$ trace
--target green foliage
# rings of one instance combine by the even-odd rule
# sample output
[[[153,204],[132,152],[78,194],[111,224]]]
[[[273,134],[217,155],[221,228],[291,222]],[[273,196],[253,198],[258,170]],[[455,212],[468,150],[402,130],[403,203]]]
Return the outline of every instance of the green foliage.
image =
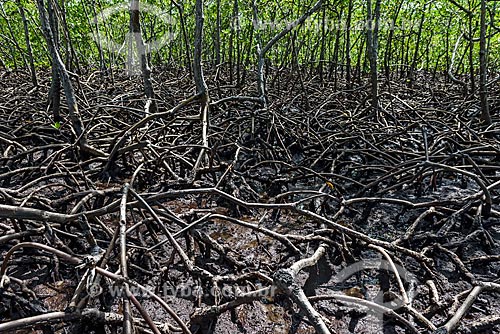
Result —
[[[407,66],[416,60],[417,68],[446,70],[459,37],[454,71],[468,73],[470,64],[464,56],[469,46],[468,37],[474,38],[472,66],[478,66],[479,0],[457,0],[460,5],[472,12],[471,17],[447,0],[440,0],[435,2],[391,0],[383,2],[381,12],[379,57],[389,59],[389,66]],[[365,63],[366,1],[352,0],[353,10],[348,28],[347,23],[349,0],[325,1],[324,8],[313,15],[303,24],[292,31],[288,38],[280,40],[266,57],[272,66],[292,66],[295,61],[300,65],[318,67],[320,60],[344,66],[349,55],[352,65]],[[51,0],[57,2],[60,9],[58,14],[60,27],[59,35],[62,55],[67,59],[72,45],[77,59],[82,66],[99,67],[101,49],[105,65],[122,66],[127,59],[129,19],[128,1],[110,0]],[[257,36],[261,39],[263,46],[290,23],[312,6],[313,2],[258,0],[257,4],[259,21],[255,23],[251,0],[223,1],[218,3],[220,7],[220,57],[223,62],[243,65],[255,63],[256,55]],[[142,1],[141,21],[143,38],[149,46],[153,63],[173,62],[186,66],[187,56],[185,33],[191,49],[194,32],[194,2],[178,0],[185,23],[184,32],[181,25],[180,12],[172,1],[160,0]],[[5,0],[0,3],[0,59],[9,68],[26,67],[27,51],[18,1]],[[35,1],[21,0],[29,25],[29,35],[33,48],[33,56],[37,67],[48,67],[50,63],[44,39],[42,35]],[[216,58],[217,19],[218,0],[210,0],[205,3],[204,59],[208,62],[214,62]],[[495,28],[489,27],[489,64],[495,68],[500,60],[495,50],[500,47]],[[422,14],[424,18],[419,50],[415,53]],[[488,4],[493,20],[496,13],[496,2]],[[350,50],[345,48],[348,35],[350,39]],[[235,3],[239,10],[235,14]]]

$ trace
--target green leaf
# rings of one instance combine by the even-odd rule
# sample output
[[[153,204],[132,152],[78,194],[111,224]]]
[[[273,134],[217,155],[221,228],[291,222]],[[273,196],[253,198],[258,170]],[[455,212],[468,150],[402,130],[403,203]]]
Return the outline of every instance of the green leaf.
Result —
[[[60,129],[61,125],[60,122],[54,122],[56,123],[52,124],[52,128],[53,127],[56,129]]]

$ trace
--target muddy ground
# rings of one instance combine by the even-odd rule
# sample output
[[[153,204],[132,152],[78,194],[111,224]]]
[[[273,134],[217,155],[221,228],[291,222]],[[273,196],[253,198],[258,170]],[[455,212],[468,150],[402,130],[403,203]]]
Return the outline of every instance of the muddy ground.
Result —
[[[321,82],[309,72],[295,75],[281,71],[270,71],[267,110],[244,96],[256,96],[256,83],[250,71],[244,84],[234,85],[222,74],[208,73],[211,101],[208,149],[197,169],[202,131],[197,100],[177,110],[172,109],[195,92],[192,80],[183,71],[164,68],[154,70],[158,114],[146,114],[140,78],[130,78],[118,71],[112,77],[96,72],[74,78],[89,145],[104,154],[90,154],[79,149],[67,117],[57,129],[46,101],[51,81],[47,75],[38,90],[31,87],[26,72],[0,72],[0,249],[6,272],[0,293],[0,327],[7,332],[72,333],[121,333],[129,311],[138,332],[182,332],[182,324],[193,333],[317,333],[306,305],[295,297],[300,289],[331,333],[435,333],[457,314],[455,333],[500,333],[499,275],[500,271],[500,135],[498,87],[491,87],[493,126],[481,124],[478,97],[465,95],[444,78],[422,75],[411,89],[403,81],[382,81],[379,111],[370,109],[369,86],[359,83],[350,88],[339,81]],[[276,288],[279,271],[319,252],[319,258],[293,275],[296,290]],[[23,325],[2,328],[16,319],[26,319]],[[257,297],[250,292],[270,287],[275,288]],[[125,282],[135,298],[125,298]],[[152,293],[167,303],[166,307],[151,297]],[[148,116],[149,121],[138,127],[133,126]],[[33,316],[53,314],[53,320]],[[155,326],[143,320],[146,312]],[[124,260],[128,278],[123,278]],[[134,284],[141,284],[149,294]],[[19,248],[7,255],[16,244]]]

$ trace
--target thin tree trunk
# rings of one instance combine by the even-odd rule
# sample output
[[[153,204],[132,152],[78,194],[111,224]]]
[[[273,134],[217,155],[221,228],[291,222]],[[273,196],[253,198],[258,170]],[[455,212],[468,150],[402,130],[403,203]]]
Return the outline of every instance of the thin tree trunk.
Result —
[[[234,10],[234,6],[237,6],[237,1],[239,0],[235,0],[235,4],[233,6],[233,15],[231,19],[230,32],[228,50],[229,75],[229,80],[232,85],[233,83],[233,74],[234,70],[233,66],[234,62],[233,53],[233,48],[235,36],[236,27],[236,23],[237,17],[235,17]]]
[[[29,34],[29,30],[27,20],[25,14],[24,8],[20,0],[17,0],[17,2],[23,25],[25,40],[29,59],[29,63],[30,67],[31,75],[32,82],[34,87],[38,87],[38,84],[34,62],[33,53]]]
[[[447,29],[446,34],[446,69],[450,68],[450,31],[451,30]],[[448,20],[448,25],[450,25],[452,20],[452,17],[451,14]],[[450,77],[446,76],[446,82],[449,82],[449,78]],[[438,61],[439,60],[436,60],[436,64]],[[437,69],[437,64],[436,67]]]
[[[353,7],[353,0],[349,0],[348,11],[346,23],[346,43],[345,47],[346,59],[346,74],[347,88],[350,89],[352,88],[352,81],[351,76],[352,72],[351,65],[351,51],[350,53],[351,47],[351,22]]]
[[[102,71],[106,71],[107,69],[102,44],[102,39],[100,30],[98,22],[98,20],[93,20],[93,22],[89,19],[85,4],[83,7],[89,23],[89,26],[91,30],[94,35],[94,40],[99,54],[100,70]],[[96,6],[95,0],[92,0],[91,6],[93,15],[96,19],[97,15]],[[95,30],[92,30],[92,26],[93,28]],[[104,73],[101,73],[101,77],[102,75]]]
[[[371,99],[372,110],[375,111],[378,109],[378,74],[377,69],[378,47],[378,27],[379,23],[380,13],[381,0],[376,0],[375,8],[372,14],[372,0],[367,0],[367,20],[368,24],[367,35],[367,44],[368,56],[370,64],[371,90],[371,94],[372,100]]]
[[[341,29],[336,29],[335,36],[335,44],[333,54],[334,72],[334,89],[337,90],[338,76],[338,71],[340,62],[339,61],[339,56]],[[342,19],[342,12],[340,12],[338,17],[339,23]]]
[[[423,11],[421,18],[417,35],[417,41],[416,41],[414,53],[412,61],[409,72],[409,87],[412,88],[415,77],[415,72],[417,64],[421,40],[423,28],[423,22],[424,24],[426,5],[428,4],[424,4]]]
[[[3,2],[0,2],[0,7],[1,11],[0,13],[1,17],[3,17],[7,26],[9,35],[10,35],[10,44],[13,44],[18,53],[21,57],[23,61],[25,67],[28,67],[28,63],[27,61],[23,50],[19,44],[17,40],[16,35],[13,30],[12,26],[10,23],[9,15],[6,14],[4,7]],[[12,52],[12,56],[14,60],[15,58],[15,52]]]
[[[108,59],[109,63],[108,72],[111,79],[111,81],[114,85],[114,78],[113,65],[117,60],[117,58],[112,51],[108,49]],[[102,23],[102,27],[100,31],[103,31],[104,37],[105,39],[109,40],[111,39],[111,35],[110,31],[109,26],[104,20]],[[103,17],[102,10],[102,5],[101,0],[97,0],[97,3],[98,7],[94,7],[93,10],[97,12],[98,10],[100,16]],[[97,18],[97,13],[95,15]]]
[[[155,96],[151,78],[151,70],[149,66],[147,52],[144,42],[142,38],[140,19],[140,0],[131,0],[130,5],[130,31],[133,35],[141,67],[142,77],[143,75],[144,90],[146,97],[151,100],[151,104],[150,108],[151,112],[155,112],[156,108],[155,109],[156,104],[154,101]]]
[[[217,0],[216,3],[216,22],[214,47],[215,51],[215,65],[219,65],[221,62],[221,0]]]
[[[198,94],[202,95],[207,93],[208,89],[205,81],[203,72],[202,67],[203,27],[204,23],[204,19],[203,0],[196,0],[196,22],[194,46],[193,66],[193,70],[194,78]]]
[[[52,74],[51,89],[49,95],[52,105],[52,110],[54,122],[55,123],[61,122],[63,120],[60,114],[61,102],[61,78],[59,72],[57,61],[55,57],[55,53],[50,52],[50,46],[48,45],[52,63],[51,66]],[[59,50],[60,44],[59,33],[59,29],[58,22],[54,14],[53,7],[50,0],[47,5],[48,5],[48,26],[50,27],[52,34],[53,45],[56,50]],[[43,30],[43,24],[42,27]]]
[[[68,49],[67,56],[66,65],[72,72],[72,64],[76,65],[76,71],[78,74],[82,74],[79,58],[76,53],[72,42],[70,30],[69,30],[66,17],[66,9],[64,8],[65,4],[64,0],[61,0],[61,7],[55,0],[54,3],[61,19],[62,26],[62,30],[65,37],[65,40],[67,44],[67,51]]]
[[[367,55],[363,52],[366,48],[366,36],[362,36],[365,34],[361,34],[360,37],[360,42],[357,54],[358,54],[358,59],[357,57],[356,65],[355,78],[358,85],[362,84],[361,83],[361,77],[362,67],[361,63],[362,61],[366,56]]]
[[[384,57],[384,67],[385,75],[387,80],[390,80],[390,63],[392,52],[392,44],[394,37],[395,29],[393,28],[394,29],[390,29],[388,38],[387,39],[385,52]],[[397,20],[400,11],[404,2],[404,0],[403,0],[399,2],[398,6],[394,15],[392,18],[392,23],[395,27],[396,25]]]
[[[78,108],[72,84],[65,66],[60,55],[51,25],[45,9],[44,0],[37,0],[38,7],[43,31],[47,40],[48,47],[54,61],[57,69],[58,75],[61,80],[62,86],[63,86],[68,106],[68,110],[74,132],[76,137],[83,141],[86,139],[80,138],[83,133],[84,129],[82,122],[79,116]],[[52,7],[49,4],[48,11],[50,17],[51,15]]]
[[[56,61],[52,56],[52,77],[51,86],[49,94],[49,102],[51,105],[54,123],[57,123],[63,120],[60,114],[61,85],[59,73],[57,68]]]
[[[236,78],[237,82],[236,83],[238,87],[242,82],[241,73],[240,74],[242,59],[241,40],[240,36],[241,34],[241,30],[239,14],[239,7],[238,0],[235,0],[234,4],[234,8],[233,17],[235,21],[236,27]],[[253,32],[253,28],[250,35],[249,40],[250,41],[252,40]]]
[[[484,122],[489,126],[492,122],[492,121],[489,109],[488,97],[487,76],[487,57],[486,30],[486,0],[481,0],[480,27],[480,92],[479,92],[481,104],[481,117]]]
[[[468,53],[470,80],[470,85],[471,93],[474,94],[476,90],[475,79],[474,53],[473,28],[473,16],[471,12],[470,11],[469,18],[469,37],[468,35],[469,41],[469,53]]]
[[[171,0],[175,7],[178,9],[179,13],[179,19],[183,36],[183,38],[186,50],[186,66],[191,77],[192,69],[191,55],[190,48],[191,48],[188,36],[187,34],[185,21],[183,4],[182,3],[180,4],[174,0]]]
[[[47,41],[48,48],[53,60],[64,90],[68,106],[68,113],[77,143],[81,150],[87,153],[98,156],[103,156],[103,153],[89,146],[86,141],[85,130],[80,117],[77,103],[72,83],[67,70],[59,52],[49,20],[45,6],[44,0],[36,0],[43,32]],[[48,6],[49,14],[53,15],[51,6]]]
[[[321,41],[319,61],[318,68],[318,72],[320,79],[321,82],[323,82],[323,74],[325,58],[325,54],[326,32],[326,26],[325,28],[326,20],[326,8],[323,8],[322,12],[321,25]]]
[[[194,41],[193,70],[194,79],[196,86],[197,92],[200,96],[201,105],[200,110],[200,116],[202,124],[202,142],[203,148],[199,155],[197,160],[193,169],[194,175],[196,175],[209,147],[208,137],[209,115],[209,100],[208,88],[204,76],[202,66],[203,35],[204,19],[204,5],[203,0],[196,0],[195,10],[196,16],[196,21]]]
[[[322,0],[318,0],[313,7],[312,7],[305,13],[299,18],[287,25],[287,27],[279,33],[274,36],[262,49],[259,41],[257,45],[258,59],[258,87],[259,97],[261,101],[263,108],[267,108],[267,99],[265,85],[265,73],[264,69],[265,55],[274,45],[277,42],[291,31],[295,27],[301,24],[315,12],[320,9],[322,4]],[[253,2],[254,12],[254,18],[255,22],[258,22],[257,6],[255,1]]]

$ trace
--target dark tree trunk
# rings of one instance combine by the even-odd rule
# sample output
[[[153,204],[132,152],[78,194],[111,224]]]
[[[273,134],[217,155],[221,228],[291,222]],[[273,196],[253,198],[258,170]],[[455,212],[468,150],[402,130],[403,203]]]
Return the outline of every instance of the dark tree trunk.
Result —
[[[346,78],[348,90],[352,87],[352,83],[351,74],[352,73],[351,66],[351,51],[350,53],[351,47],[351,22],[353,7],[353,0],[349,0],[348,11],[346,23],[346,35],[345,39],[346,39],[345,45],[346,63]]]
[[[488,97],[487,76],[487,55],[486,30],[486,0],[481,0],[480,27],[480,89],[481,113],[481,117],[484,122],[489,126],[492,122],[492,121],[489,109]]]
[[[194,174],[196,175],[203,159],[209,146],[208,137],[209,115],[209,100],[208,88],[204,77],[202,65],[203,36],[204,20],[204,4],[203,0],[196,0],[196,23],[194,40],[193,71],[197,92],[200,96],[201,105],[200,110],[200,117],[202,124],[202,142],[203,148],[199,155],[194,167]]]
[[[370,64],[371,96],[372,98],[371,102],[372,108],[375,112],[378,108],[378,73],[377,69],[378,47],[378,28],[379,23],[380,13],[381,0],[376,0],[375,8],[372,14],[372,0],[367,0],[367,20],[368,24],[367,35],[367,48],[368,56]]]
[[[179,19],[181,27],[184,43],[186,50],[186,66],[188,70],[190,75],[191,75],[192,71],[192,67],[191,54],[190,48],[191,48],[188,35],[186,29],[183,4],[179,4],[174,0],[172,0],[172,2],[179,12]]]
[[[38,87],[38,83],[36,73],[33,56],[33,53],[29,34],[29,30],[27,20],[25,14],[25,12],[20,0],[16,0],[19,8],[19,12],[23,23],[23,27],[26,45],[29,59],[29,63],[30,67],[32,83],[34,87]]]
[[[52,22],[56,23],[53,11],[53,9],[49,3],[48,10],[49,15],[48,17],[46,8],[43,0],[37,0],[37,5],[40,17],[42,27],[53,62],[53,74],[56,72],[55,78],[60,78],[65,95],[68,107],[68,112],[77,145],[84,153],[102,157],[104,153],[91,147],[87,144],[83,122],[80,117],[77,103],[72,83],[64,63],[60,55],[58,46],[50,23],[49,16],[53,18]]]
[[[144,85],[144,91],[147,98],[152,101],[150,109],[153,113],[156,110],[154,100],[154,96],[155,96],[151,78],[151,70],[149,65],[147,51],[142,37],[140,19],[140,2],[137,0],[131,0],[130,5],[130,31],[133,35],[141,67]]]
[[[387,80],[390,80],[390,63],[392,52],[392,45],[394,37],[395,29],[393,28],[391,29],[390,29],[386,44],[386,47],[384,57],[384,66],[385,76]],[[404,0],[399,2],[398,6],[394,15],[392,18],[392,23],[395,27],[396,25],[397,20],[400,11],[404,2]]]
[[[51,54],[51,58],[52,62],[51,66],[52,74],[51,89],[49,94],[52,105],[53,118],[55,123],[63,121],[60,115],[61,101],[61,80],[58,67],[58,62],[55,57],[55,53],[50,52],[50,45],[49,47],[49,51]],[[52,32],[52,39],[54,47],[58,51],[60,46],[59,33],[59,29],[58,22],[54,14],[53,7],[50,0],[47,5],[48,7],[48,14],[49,26]]]
[[[421,18],[417,35],[417,39],[414,51],[414,53],[411,65],[409,71],[409,85],[410,89],[413,85],[413,84],[415,77],[415,73],[414,73],[416,69],[418,58],[419,60],[419,52],[422,34],[423,29],[423,25],[425,17],[426,3],[423,8],[423,10]]]
[[[214,44],[215,58],[215,64],[218,65],[221,63],[221,2],[222,1],[218,0],[216,2],[216,27]]]
[[[470,80],[470,85],[471,93],[474,94],[476,90],[475,77],[474,55],[474,46],[473,35],[474,31],[473,24],[473,16],[471,12],[469,12],[469,45],[468,53]]]

